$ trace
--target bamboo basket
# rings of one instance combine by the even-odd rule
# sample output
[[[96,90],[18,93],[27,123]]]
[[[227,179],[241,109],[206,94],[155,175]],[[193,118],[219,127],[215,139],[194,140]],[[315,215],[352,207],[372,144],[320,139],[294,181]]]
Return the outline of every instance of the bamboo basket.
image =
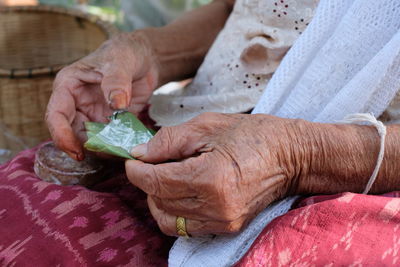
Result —
[[[0,136],[0,149],[20,149],[22,142],[25,147],[31,147],[50,137],[44,121],[44,116],[48,100],[51,94],[54,75],[62,68],[92,52],[103,42],[116,32],[115,28],[93,16],[74,10],[68,10],[63,8],[44,6],[31,6],[27,7],[0,7],[0,129],[4,132]]]

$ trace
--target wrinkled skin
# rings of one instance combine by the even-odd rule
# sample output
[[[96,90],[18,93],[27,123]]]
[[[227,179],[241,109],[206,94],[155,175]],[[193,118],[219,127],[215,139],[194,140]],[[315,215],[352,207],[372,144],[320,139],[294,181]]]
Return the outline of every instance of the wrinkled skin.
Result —
[[[232,115],[213,113],[205,113],[180,126],[162,128],[150,142],[135,148],[131,153],[140,160],[131,160],[126,162],[126,169],[129,180],[148,194],[148,203],[153,216],[157,221],[161,230],[168,235],[176,235],[176,215],[186,218],[187,231],[192,235],[231,233],[238,231],[270,203],[296,190],[297,174],[301,166],[298,167],[297,156],[301,156],[301,150],[291,135],[296,129],[300,121],[282,119],[266,115]]]
[[[151,47],[144,36],[139,32],[135,34],[121,34],[106,42],[95,52],[60,71],[55,79],[52,95],[47,108],[46,119],[52,137],[57,146],[66,152],[74,159],[82,160],[84,156],[82,146],[86,136],[84,129],[84,121],[106,122],[113,109],[127,109],[136,114],[144,108],[157,84],[158,74],[158,66]]]

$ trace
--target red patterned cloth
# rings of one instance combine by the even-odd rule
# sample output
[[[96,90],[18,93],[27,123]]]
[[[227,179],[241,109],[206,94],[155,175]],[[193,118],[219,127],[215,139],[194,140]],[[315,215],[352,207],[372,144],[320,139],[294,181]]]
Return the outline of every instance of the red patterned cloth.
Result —
[[[330,196],[317,196],[308,198],[302,201],[297,208],[271,222],[258,237],[247,254],[237,265],[241,267],[266,266],[400,266],[400,203],[399,192],[394,192],[383,196],[376,196],[347,193]]]
[[[114,177],[90,190],[79,186],[61,186],[45,182],[36,177],[33,171],[34,149],[21,153],[9,163],[0,166],[0,266],[144,266],[167,266],[168,252],[174,240],[162,234],[148,211],[145,194],[130,184],[123,174]]]

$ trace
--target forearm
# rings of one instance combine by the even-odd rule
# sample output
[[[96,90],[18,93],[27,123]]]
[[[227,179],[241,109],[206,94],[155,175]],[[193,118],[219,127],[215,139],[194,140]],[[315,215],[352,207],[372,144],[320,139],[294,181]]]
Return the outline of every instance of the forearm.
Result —
[[[186,13],[181,17],[170,24],[160,28],[149,28],[139,31],[140,34],[144,34],[152,47],[159,64],[159,79],[158,86],[170,81],[181,80],[193,76],[202,62],[207,52],[218,34],[222,29],[233,8],[234,0],[216,0],[209,4],[194,10]]]
[[[370,126],[350,125],[318,124],[314,124],[310,123],[311,135],[315,141],[309,141],[307,163],[303,166],[304,170],[302,171],[305,175],[299,179],[299,184],[298,189],[299,193],[327,193],[327,194],[347,191],[354,192],[362,192],[366,186],[371,176],[376,165],[380,147],[380,138],[375,127]],[[384,158],[376,180],[369,193],[382,193],[400,189],[400,164],[398,163],[400,158],[400,125],[387,126],[387,132]]]

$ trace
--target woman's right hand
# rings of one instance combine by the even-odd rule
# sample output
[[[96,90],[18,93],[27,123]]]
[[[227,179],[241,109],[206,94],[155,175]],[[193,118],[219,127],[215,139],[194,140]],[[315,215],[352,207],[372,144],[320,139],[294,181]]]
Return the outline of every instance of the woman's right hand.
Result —
[[[82,143],[86,138],[83,122],[87,121],[106,122],[113,109],[126,109],[137,114],[144,108],[153,91],[157,86],[170,81],[182,80],[193,76],[202,62],[208,50],[225,23],[233,8],[234,0],[217,0],[187,13],[173,22],[161,28],[148,28],[130,33],[121,34],[106,42],[92,54],[76,62],[60,71],[55,80],[53,92],[47,109],[46,120],[53,139],[57,146],[66,152],[73,158],[79,160],[84,158]]]
[[[118,35],[107,41],[93,53],[61,70],[56,77],[53,88],[53,92],[47,108],[46,119],[52,138],[58,147],[63,150],[76,160],[82,160],[84,156],[82,145],[86,138],[84,127],[84,121],[107,122],[107,118],[115,109],[127,109],[131,112],[136,114],[143,110],[159,80],[159,67],[151,44],[142,32],[138,31],[133,33]]]

